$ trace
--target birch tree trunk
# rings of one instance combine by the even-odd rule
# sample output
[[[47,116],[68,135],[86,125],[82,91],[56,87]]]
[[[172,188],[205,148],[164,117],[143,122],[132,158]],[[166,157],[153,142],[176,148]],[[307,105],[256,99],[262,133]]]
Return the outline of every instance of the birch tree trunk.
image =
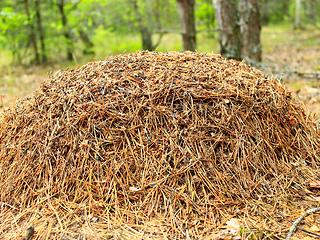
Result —
[[[216,0],[216,14],[218,23],[220,30],[220,53],[225,57],[231,59],[242,60],[241,57],[242,42],[239,21],[239,16],[237,6],[237,0]]]
[[[240,23],[241,23],[242,47],[241,57],[250,63],[254,63],[261,62],[261,56],[262,50],[260,38],[261,29],[260,10],[260,0],[240,0],[239,8],[240,12],[241,19]]]
[[[181,15],[182,29],[183,48],[186,52],[186,50],[196,51],[196,33],[195,26],[194,7],[195,1],[193,0],[177,0],[177,2],[179,6]]]

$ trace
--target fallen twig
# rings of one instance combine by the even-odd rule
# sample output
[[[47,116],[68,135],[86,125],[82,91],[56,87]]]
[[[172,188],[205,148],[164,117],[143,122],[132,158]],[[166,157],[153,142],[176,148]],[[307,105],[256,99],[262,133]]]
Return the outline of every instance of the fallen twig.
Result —
[[[296,228],[298,228],[297,225],[301,222],[303,218],[312,213],[314,213],[318,211],[320,211],[320,207],[316,208],[314,208],[309,210],[297,219],[293,224],[286,238],[286,240],[290,240],[292,235]]]
[[[296,226],[296,228],[305,232],[318,236],[320,236],[320,234],[313,232],[309,230],[307,230],[298,226]],[[275,212],[284,218],[285,219],[292,224],[295,224],[287,218],[285,216],[278,212]]]

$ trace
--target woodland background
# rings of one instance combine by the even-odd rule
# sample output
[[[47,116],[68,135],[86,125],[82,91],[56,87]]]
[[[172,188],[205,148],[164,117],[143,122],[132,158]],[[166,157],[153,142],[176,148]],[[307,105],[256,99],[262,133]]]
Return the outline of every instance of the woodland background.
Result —
[[[285,81],[292,90],[314,111],[318,110],[320,95],[318,89],[320,74],[320,2],[315,0],[168,0],[21,0],[0,0],[0,91],[2,109],[10,106],[18,99],[35,90],[46,77],[60,69],[73,68],[94,60],[102,60],[111,55],[133,52],[142,49],[161,51],[184,50],[219,53],[226,57],[245,60],[268,74],[274,74]],[[246,35],[251,39],[255,37],[254,44],[246,42],[245,26],[252,30]],[[245,53],[246,48],[252,52]]]

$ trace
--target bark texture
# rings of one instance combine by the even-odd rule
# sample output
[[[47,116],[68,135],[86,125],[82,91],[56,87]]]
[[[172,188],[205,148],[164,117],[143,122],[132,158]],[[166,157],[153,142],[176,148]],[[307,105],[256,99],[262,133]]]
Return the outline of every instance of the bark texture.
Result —
[[[261,58],[262,48],[260,38],[261,29],[260,12],[260,0],[240,0],[240,6],[239,6],[241,18],[241,24],[242,46],[242,51],[241,56],[249,62],[254,63],[261,62]]]
[[[195,51],[196,49],[196,31],[195,26],[194,7],[195,1],[193,0],[177,0],[180,9],[182,26],[182,31],[183,47],[184,51],[188,50]]]
[[[239,17],[237,5],[237,0],[216,0],[216,7],[217,11],[216,12],[218,23],[220,30],[220,53],[225,57],[231,59],[242,60],[241,55],[242,44],[240,28],[239,21]]]

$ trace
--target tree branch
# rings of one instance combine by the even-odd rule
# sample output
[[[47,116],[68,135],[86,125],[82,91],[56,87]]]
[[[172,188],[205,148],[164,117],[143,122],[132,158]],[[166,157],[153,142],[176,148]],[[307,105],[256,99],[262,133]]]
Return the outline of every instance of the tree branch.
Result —
[[[304,218],[310,214],[314,213],[318,211],[320,211],[320,207],[316,208],[314,208],[307,211],[294,222],[286,238],[286,240],[290,240],[293,233],[297,227],[297,226]]]

